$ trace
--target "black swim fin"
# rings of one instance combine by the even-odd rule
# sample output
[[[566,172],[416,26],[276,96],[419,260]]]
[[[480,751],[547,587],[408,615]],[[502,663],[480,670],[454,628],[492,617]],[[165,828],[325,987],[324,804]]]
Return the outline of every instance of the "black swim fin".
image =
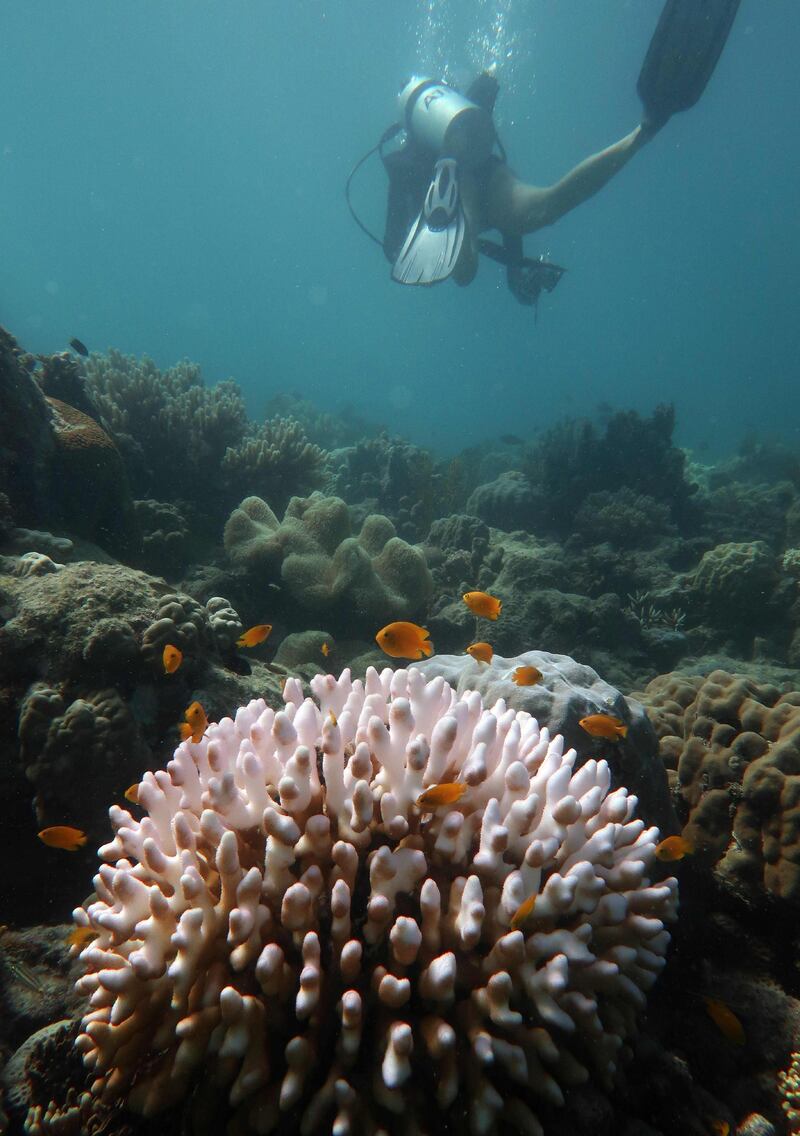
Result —
[[[741,0],[667,0],[649,46],[637,83],[637,90],[646,111],[645,121],[653,129],[658,129],[675,113],[689,108],[696,103],[709,81],[727,39]]]

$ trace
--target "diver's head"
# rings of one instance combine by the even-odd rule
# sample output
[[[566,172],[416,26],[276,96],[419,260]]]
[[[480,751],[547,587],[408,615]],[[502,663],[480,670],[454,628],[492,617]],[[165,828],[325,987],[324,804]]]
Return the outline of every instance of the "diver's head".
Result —
[[[413,76],[405,85],[399,95],[399,110],[402,123],[410,139],[440,157],[452,158],[465,166],[481,165],[490,156],[495,137],[491,116],[487,111],[442,82],[426,77]]]

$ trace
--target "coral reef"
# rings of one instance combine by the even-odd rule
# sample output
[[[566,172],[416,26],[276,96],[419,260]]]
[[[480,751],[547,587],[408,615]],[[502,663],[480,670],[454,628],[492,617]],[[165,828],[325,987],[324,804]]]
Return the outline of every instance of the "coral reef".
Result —
[[[44,396],[23,363],[23,354],[16,341],[5,329],[0,328],[0,478],[0,488],[18,525],[39,525],[51,519],[50,493],[52,482],[50,464],[54,450],[54,441],[50,426],[51,414]]]
[[[331,455],[329,462],[328,490],[354,504],[361,504],[370,511],[385,514],[393,521],[400,536],[409,541],[423,540],[433,519],[446,513],[448,508],[447,479],[436,467],[431,454],[426,450],[384,432],[377,437],[364,439]]]
[[[668,505],[671,522],[681,529],[695,519],[691,501],[698,487],[686,479],[686,454],[673,444],[674,408],[660,405],[648,419],[632,411],[617,412],[610,418],[602,434],[591,420],[569,420],[549,430],[524,454],[523,470],[539,499],[538,522],[545,532],[566,535],[572,530],[576,514],[589,495],[604,490],[613,493],[624,487],[635,494],[653,498]]]
[[[385,432],[385,427],[363,417],[360,409],[349,403],[342,405],[333,413],[322,411],[311,402],[298,390],[280,391],[270,397],[265,404],[264,413],[266,418],[292,418],[300,423],[305,434],[311,442],[328,451],[349,448],[366,439]]]
[[[134,500],[136,522],[141,538],[141,551],[138,559],[140,568],[170,577],[177,574],[186,566],[193,552],[190,526],[181,508],[174,504],[147,498]]]
[[[113,552],[127,553],[137,545],[135,515],[122,460],[114,442],[95,420],[82,412],[54,398],[48,398],[55,447],[51,468],[52,480],[51,503],[53,514],[70,533],[96,541]],[[77,487],[91,485],[91,492],[76,493]]]
[[[233,564],[248,573],[262,589],[267,582],[280,583],[299,609],[322,614],[333,631],[343,624],[354,632],[360,629],[373,634],[376,627],[389,620],[411,618],[425,609],[433,585],[423,553],[396,536],[392,522],[377,514],[365,518],[358,537],[352,535],[349,512],[343,500],[316,493],[307,498],[292,498],[280,523],[268,504],[256,496],[245,499],[228,520],[224,534],[225,549]]]
[[[150,753],[127,703],[115,688],[85,692],[84,696],[68,702],[59,689],[35,684],[27,692],[21,706],[19,722],[20,751],[28,780],[34,785],[36,818],[40,827],[61,823],[66,816],[80,822],[86,817],[86,826],[91,828],[91,814],[85,809],[86,787],[88,782],[99,801],[120,795],[148,764]]]
[[[430,528],[424,548],[426,559],[431,570],[435,593],[447,597],[453,593],[461,594],[472,586],[472,581],[477,580],[490,545],[490,531],[487,525],[476,517],[463,514],[452,514],[451,516],[434,521]]]
[[[465,511],[502,530],[509,531],[528,529],[535,524],[539,517],[541,503],[526,476],[519,471],[511,470],[500,474],[495,480],[477,487],[468,498]]]
[[[37,825],[70,824],[82,828],[92,840],[103,835],[107,801],[120,798],[131,783],[170,752],[186,707],[198,698],[209,712],[279,688],[281,677],[253,658],[238,666],[233,644],[242,627],[234,609],[223,597],[212,596],[207,607],[184,594],[169,592],[164,582],[120,565],[81,561],[57,567],[51,563],[46,574],[20,574],[19,567],[32,562],[24,558],[0,558],[0,822],[5,839],[0,847],[0,872],[9,873],[22,856],[30,885],[14,898],[18,918],[39,919],[70,911],[70,887],[77,887],[89,847],[67,858],[36,841]],[[177,673],[165,675],[161,654],[167,641],[186,652]],[[54,859],[62,859],[59,889],[55,892],[51,875]],[[88,778],[95,791],[85,792]]]
[[[635,800],[622,788],[612,791],[605,761],[574,767],[575,753],[499,700],[490,711],[475,693],[459,697],[441,678],[429,682],[413,670],[367,674],[366,683],[319,675],[310,684],[317,700],[305,699],[295,679],[285,684],[285,709],[276,713],[257,700],[210,728],[202,742],[181,744],[166,771],[145,775],[139,791],[142,819],[113,806],[114,840],[102,850],[96,901],[76,911],[76,920],[97,933],[80,957],[86,972],[78,987],[90,1000],[76,1045],[92,1072],[91,1100],[152,1115],[181,1100],[198,1080],[209,1076],[227,1092],[235,1130],[272,1131],[284,1117],[298,1131],[379,1131],[402,1113],[408,1133],[427,1131],[431,1108],[444,1119],[466,1113],[471,1131],[492,1133],[505,1124],[541,1133],[535,1111],[564,1103],[564,1090],[591,1077],[609,1085],[621,1050],[664,959],[668,938],[662,922],[674,914],[676,881],[648,882],[658,831],[633,818]],[[446,808],[427,804],[419,795],[457,777],[465,789]],[[534,894],[533,910],[520,919],[521,906]],[[94,1106],[82,1097],[84,1118]]]
[[[660,537],[673,535],[677,528],[670,522],[671,510],[669,504],[644,494],[638,494],[626,485],[615,491],[604,490],[588,494],[575,515],[575,530],[586,544],[601,544],[608,541],[616,549],[635,549],[651,547]]]
[[[90,395],[82,364],[72,352],[60,352],[50,355],[42,355],[37,357],[39,364],[35,372],[36,381],[43,392],[49,398],[66,404],[100,423],[100,413]]]

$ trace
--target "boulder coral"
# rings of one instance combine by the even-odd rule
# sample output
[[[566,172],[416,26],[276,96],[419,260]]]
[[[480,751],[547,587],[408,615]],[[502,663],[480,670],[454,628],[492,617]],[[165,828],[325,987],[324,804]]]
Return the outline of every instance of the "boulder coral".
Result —
[[[736,626],[743,623],[750,626],[764,620],[764,614],[778,579],[776,557],[767,544],[761,541],[721,543],[705,553],[689,580],[691,598],[709,619],[725,626]]]
[[[291,498],[281,522],[266,502],[257,497],[247,497],[228,519],[224,535],[225,549],[233,564],[257,580],[259,585],[280,583],[300,608],[326,615],[329,627],[346,617],[347,626],[372,630],[383,621],[412,618],[424,610],[432,591],[431,577],[422,551],[397,537],[391,520],[378,514],[366,518],[357,537],[352,534],[348,506],[339,498],[316,493],[307,498]]]
[[[763,905],[768,896],[800,905],[800,691],[781,692],[777,687],[717,669],[707,676],[662,675],[637,696],[646,706],[660,740],[660,750],[669,774],[683,834],[695,850],[695,859],[713,869],[717,880],[731,892]]]
[[[135,718],[122,696],[114,688],[85,692],[81,698],[66,699],[59,690],[36,684],[27,692],[20,711],[19,735],[26,776],[35,788],[34,804],[38,823],[41,827],[62,822],[68,816],[77,827],[90,828],[94,826],[96,806],[87,799],[87,783],[92,785],[92,797],[102,800],[120,796],[131,782],[139,777],[151,758]]]

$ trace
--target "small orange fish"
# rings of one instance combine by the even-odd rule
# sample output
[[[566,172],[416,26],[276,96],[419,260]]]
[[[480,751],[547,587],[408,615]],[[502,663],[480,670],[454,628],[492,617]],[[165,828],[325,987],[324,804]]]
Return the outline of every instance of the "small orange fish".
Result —
[[[534,666],[519,666],[515,670],[512,676],[512,681],[519,686],[532,686],[542,681],[543,676],[541,671]]]
[[[625,738],[628,732],[628,727],[619,718],[608,714],[599,713],[590,715],[580,719],[579,724],[592,738],[600,738],[611,741],[616,741],[620,738]]]
[[[194,701],[186,710],[184,716],[186,721],[179,725],[179,732],[182,740],[191,740],[195,743],[199,743],[204,735],[209,723],[203,707],[198,701]]]
[[[418,660],[424,656],[429,657],[433,652],[433,645],[430,641],[428,631],[414,623],[403,621],[397,621],[387,625],[378,632],[375,637],[380,648],[390,657]]]
[[[82,949],[93,939],[97,937],[97,932],[91,926],[81,926],[73,929],[66,938],[66,944],[71,947],[77,947]]]
[[[525,900],[520,905],[514,914],[511,919],[510,924],[512,930],[518,930],[533,911],[537,897],[537,893],[534,893]]]
[[[48,847],[74,852],[87,843],[87,836],[82,830],[69,826],[51,826],[40,831],[37,835]]]
[[[126,800],[134,804],[138,804],[139,783],[137,782],[130,785],[125,791],[123,795]]]
[[[415,803],[419,808],[432,809],[453,804],[460,800],[467,790],[468,786],[462,782],[448,782],[431,786],[422,792]]]
[[[659,842],[656,847],[655,852],[656,859],[662,862],[673,862],[681,860],[684,856],[692,854],[694,849],[690,842],[680,835],[672,835]]]
[[[493,649],[489,643],[485,642],[476,642],[466,648],[466,653],[470,654],[477,662],[490,663],[493,657]]]
[[[253,626],[243,633],[237,641],[237,646],[247,648],[251,648],[264,642],[269,636],[272,630],[272,625],[266,624],[262,624]]]
[[[162,660],[165,673],[170,674],[174,673],[181,665],[183,658],[183,654],[178,648],[171,644],[167,644],[164,648],[162,655]]]
[[[719,999],[704,996],[703,1000],[709,1015],[725,1038],[737,1047],[745,1044],[745,1031],[742,1023],[726,1003]]]
[[[709,1120],[709,1127],[714,1136],[729,1136],[730,1130],[730,1124],[726,1121],[716,1118]]]
[[[322,644],[321,648],[321,652],[326,658],[330,654],[331,650],[330,644],[327,641]]]
[[[487,593],[479,591],[471,591],[463,594],[462,598],[468,608],[474,615],[483,617],[492,620],[497,620],[502,610],[502,601]]]

